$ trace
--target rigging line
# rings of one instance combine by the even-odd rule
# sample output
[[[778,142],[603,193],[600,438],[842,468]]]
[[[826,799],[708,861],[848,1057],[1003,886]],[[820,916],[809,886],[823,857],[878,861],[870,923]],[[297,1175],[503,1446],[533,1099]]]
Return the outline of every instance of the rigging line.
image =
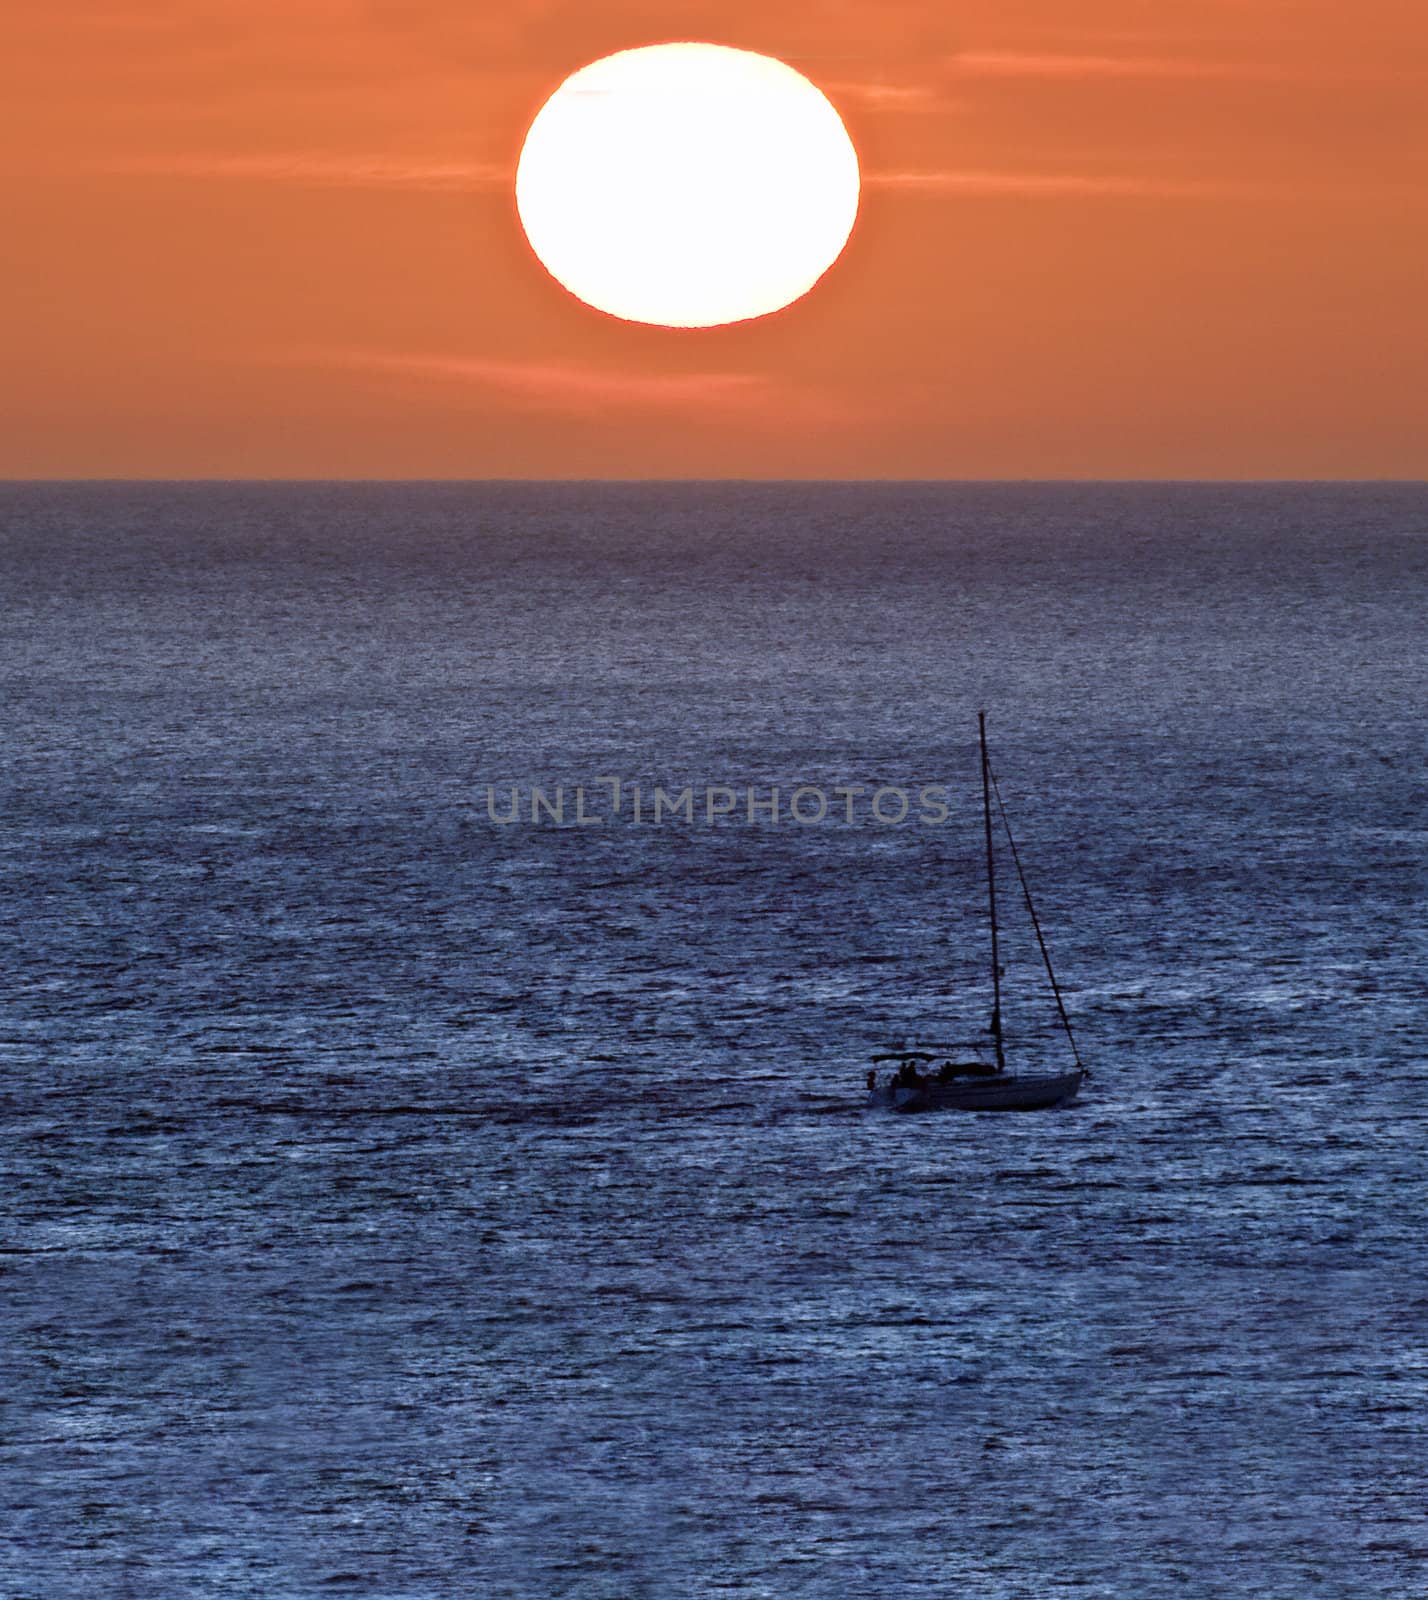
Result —
[[[1060,989],[1036,912],[1018,848],[1001,795],[996,775],[988,766],[988,775],[1018,877],[1054,995],[1061,1022],[1069,1041],[1077,1067],[1090,1076],[1089,1069],[1082,1063]]]

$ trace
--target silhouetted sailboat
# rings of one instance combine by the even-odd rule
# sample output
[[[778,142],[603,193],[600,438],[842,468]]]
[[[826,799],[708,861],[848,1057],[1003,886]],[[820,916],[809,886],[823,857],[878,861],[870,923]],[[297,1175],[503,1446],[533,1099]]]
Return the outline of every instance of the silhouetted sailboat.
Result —
[[[1077,1094],[1089,1072],[1082,1064],[1016,845],[988,759],[985,712],[979,714],[993,1006],[989,1031],[996,1061],[957,1061],[946,1047],[920,1046],[876,1055],[868,1080],[870,1106],[908,1112],[944,1109],[969,1110],[1038,1110],[1064,1104]],[[1045,966],[1061,1023],[1068,1039],[1075,1064],[1074,1070],[1048,1074],[1007,1073],[1001,1014],[1001,978],[992,807],[993,793]],[[897,1061],[901,1065],[888,1083],[878,1083],[878,1063]]]

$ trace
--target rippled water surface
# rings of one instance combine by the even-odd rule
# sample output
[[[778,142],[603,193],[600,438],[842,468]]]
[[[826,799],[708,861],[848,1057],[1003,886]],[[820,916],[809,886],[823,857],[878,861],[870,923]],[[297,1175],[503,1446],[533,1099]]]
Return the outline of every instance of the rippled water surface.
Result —
[[[18,1600],[124,1597],[872,1600],[896,1597],[1416,1596],[1428,1591],[1428,1286],[1425,1205],[1428,490],[1410,488],[664,486],[7,487],[0,490],[0,720],[4,1252],[0,1257],[0,1593]],[[981,706],[1092,1081],[1075,1108],[1021,1117],[865,1115],[866,1057],[891,1041],[972,1036],[988,1016],[974,715]],[[632,820],[628,786],[747,788],[949,786],[948,822]],[[1011,883],[1006,885],[1008,1027],[1014,1066],[1064,1064]],[[623,782],[626,810],[596,827],[492,823],[486,795],[581,785]]]

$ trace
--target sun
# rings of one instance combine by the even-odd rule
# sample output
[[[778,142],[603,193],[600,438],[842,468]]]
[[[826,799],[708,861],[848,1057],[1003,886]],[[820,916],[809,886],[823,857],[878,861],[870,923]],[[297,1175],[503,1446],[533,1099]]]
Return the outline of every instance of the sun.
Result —
[[[841,254],[856,219],[861,180],[856,153],[838,113],[819,89],[789,65],[765,55],[706,43],[673,43],[628,50],[597,60],[566,79],[540,110],[527,133],[515,180],[519,218],[534,252],[553,277],[586,304],[624,320],[682,328],[710,327],[768,315],[805,295]]]

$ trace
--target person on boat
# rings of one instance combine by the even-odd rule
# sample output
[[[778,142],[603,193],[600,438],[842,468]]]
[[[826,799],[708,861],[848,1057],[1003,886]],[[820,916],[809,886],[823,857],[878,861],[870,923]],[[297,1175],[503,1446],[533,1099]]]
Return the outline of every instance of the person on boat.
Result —
[[[937,1075],[938,1081],[945,1082],[961,1077],[981,1078],[995,1075],[997,1068],[981,1061],[969,1061],[958,1063],[949,1059],[944,1062]]]
[[[874,1091],[877,1087],[877,1072],[875,1068],[870,1068],[867,1074],[867,1087],[869,1091]]]

